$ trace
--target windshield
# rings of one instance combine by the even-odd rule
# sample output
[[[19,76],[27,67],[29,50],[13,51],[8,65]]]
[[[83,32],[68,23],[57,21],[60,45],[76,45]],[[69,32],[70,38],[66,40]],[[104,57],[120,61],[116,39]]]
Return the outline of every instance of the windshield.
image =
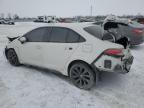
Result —
[[[102,39],[103,30],[102,29],[100,26],[87,26],[89,27],[85,27],[84,30],[88,33],[92,35],[97,38]]]

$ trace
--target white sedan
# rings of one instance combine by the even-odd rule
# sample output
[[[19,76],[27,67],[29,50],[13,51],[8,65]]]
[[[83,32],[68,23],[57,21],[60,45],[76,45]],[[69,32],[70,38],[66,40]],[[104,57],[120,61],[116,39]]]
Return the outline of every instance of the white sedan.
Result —
[[[100,27],[95,25],[79,24],[62,24],[58,23],[56,24],[50,24],[46,26],[39,27],[27,33],[22,36],[14,38],[9,38],[10,42],[8,44],[5,49],[5,53],[6,57],[10,63],[15,66],[19,66],[21,64],[26,64],[55,70],[60,72],[65,75],[69,76],[73,83],[73,84],[82,89],[90,89],[98,80],[98,75],[103,71],[121,73],[128,73],[130,70],[133,61],[133,57],[130,52],[129,48],[122,45],[101,40],[100,38],[102,35],[102,31]]]

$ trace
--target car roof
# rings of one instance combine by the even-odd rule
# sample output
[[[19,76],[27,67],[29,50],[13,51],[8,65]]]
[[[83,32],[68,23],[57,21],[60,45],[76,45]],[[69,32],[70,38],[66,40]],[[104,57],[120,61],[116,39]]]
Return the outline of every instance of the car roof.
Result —
[[[75,29],[76,28],[83,28],[91,26],[92,25],[88,25],[91,23],[87,22],[83,22],[85,23],[47,23],[43,25],[39,26],[40,27],[60,27],[71,28]],[[98,25],[93,25],[96,26]]]

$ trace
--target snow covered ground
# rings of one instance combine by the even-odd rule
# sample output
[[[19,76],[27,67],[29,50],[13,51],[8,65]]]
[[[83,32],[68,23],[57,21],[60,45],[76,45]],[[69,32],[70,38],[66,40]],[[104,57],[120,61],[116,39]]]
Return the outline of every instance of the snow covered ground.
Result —
[[[3,54],[4,47],[7,41],[6,36],[12,36],[21,35],[27,31],[42,24],[28,23],[16,23],[16,25],[0,25],[0,108],[144,108],[144,45],[137,46],[132,48],[132,54],[135,56],[134,63],[131,70],[128,74],[124,74],[104,73],[103,76],[103,80],[96,86],[92,90],[88,91],[81,90],[77,88],[70,82],[68,78],[60,74],[47,70],[40,69],[28,66],[13,67],[8,63]]]

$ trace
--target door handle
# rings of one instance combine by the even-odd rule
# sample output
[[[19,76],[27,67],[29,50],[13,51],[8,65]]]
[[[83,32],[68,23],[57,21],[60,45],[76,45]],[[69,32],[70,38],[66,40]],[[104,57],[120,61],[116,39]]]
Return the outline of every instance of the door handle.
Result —
[[[73,50],[73,48],[71,47],[69,47],[69,50]]]

